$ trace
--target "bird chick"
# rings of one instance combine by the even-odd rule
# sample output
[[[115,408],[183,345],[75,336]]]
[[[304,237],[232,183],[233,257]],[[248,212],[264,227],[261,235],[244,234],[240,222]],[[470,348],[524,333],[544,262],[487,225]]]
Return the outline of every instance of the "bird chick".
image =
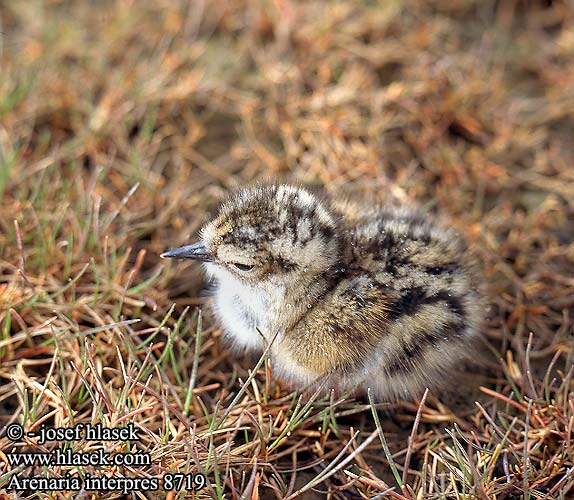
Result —
[[[270,350],[274,371],[296,387],[311,385],[320,381],[328,387],[344,390],[363,390],[369,387],[380,400],[416,397],[426,387],[436,386],[443,382],[454,367],[472,351],[472,342],[479,334],[484,307],[479,272],[465,245],[453,229],[432,224],[430,220],[406,207],[397,208],[314,194],[305,189],[286,185],[245,187],[222,205],[217,217],[202,228],[200,242],[165,252],[162,257],[196,259],[204,262],[207,273],[215,282],[215,312],[226,334],[238,349],[262,351],[273,338]]]

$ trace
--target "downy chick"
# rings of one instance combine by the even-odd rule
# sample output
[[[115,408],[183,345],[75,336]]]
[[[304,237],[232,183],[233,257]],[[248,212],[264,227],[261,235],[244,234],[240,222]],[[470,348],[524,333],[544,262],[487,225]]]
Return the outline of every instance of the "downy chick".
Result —
[[[297,388],[320,382],[339,390],[370,389],[381,400],[416,397],[424,388],[441,385],[455,366],[472,353],[473,340],[479,335],[484,308],[479,271],[465,244],[452,229],[432,224],[429,219],[407,208],[396,208],[313,194],[306,189],[286,185],[247,187],[232,196],[221,208],[216,218],[202,228],[200,242],[165,252],[162,257],[197,259],[204,262],[208,276],[215,281],[215,312],[226,334],[238,349],[261,351],[274,338],[270,351],[274,371]]]

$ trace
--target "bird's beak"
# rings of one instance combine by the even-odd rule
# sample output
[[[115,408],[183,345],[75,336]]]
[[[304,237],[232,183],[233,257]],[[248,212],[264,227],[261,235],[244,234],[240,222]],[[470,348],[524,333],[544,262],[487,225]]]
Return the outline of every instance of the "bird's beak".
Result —
[[[213,257],[209,254],[202,241],[193,244],[184,246],[170,250],[161,254],[160,258],[192,259],[207,262],[212,261]]]

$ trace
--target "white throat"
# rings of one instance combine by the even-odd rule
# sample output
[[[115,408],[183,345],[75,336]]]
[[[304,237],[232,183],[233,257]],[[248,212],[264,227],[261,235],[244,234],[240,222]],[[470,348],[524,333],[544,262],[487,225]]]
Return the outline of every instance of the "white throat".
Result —
[[[215,281],[214,307],[216,316],[223,326],[226,336],[231,339],[238,349],[251,350],[260,350],[264,348],[264,344],[261,334],[263,334],[266,340],[271,340],[273,332],[269,331],[275,322],[279,302],[284,294],[279,290],[272,294],[261,288],[255,289],[238,279],[226,270],[212,263],[207,263],[205,268],[209,277]]]

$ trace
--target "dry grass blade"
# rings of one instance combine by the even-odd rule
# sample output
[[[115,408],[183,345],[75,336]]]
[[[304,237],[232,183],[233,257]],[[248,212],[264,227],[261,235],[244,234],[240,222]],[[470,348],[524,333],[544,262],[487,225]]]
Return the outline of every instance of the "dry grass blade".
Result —
[[[378,431],[374,430],[365,441],[349,454],[349,456],[337,463],[343,455],[352,444],[357,435],[355,434],[349,441],[337,456],[325,470],[318,475],[311,481],[291,495],[285,500],[291,500],[301,495],[305,492],[321,483],[344,467],[365,449],[378,435]]]

